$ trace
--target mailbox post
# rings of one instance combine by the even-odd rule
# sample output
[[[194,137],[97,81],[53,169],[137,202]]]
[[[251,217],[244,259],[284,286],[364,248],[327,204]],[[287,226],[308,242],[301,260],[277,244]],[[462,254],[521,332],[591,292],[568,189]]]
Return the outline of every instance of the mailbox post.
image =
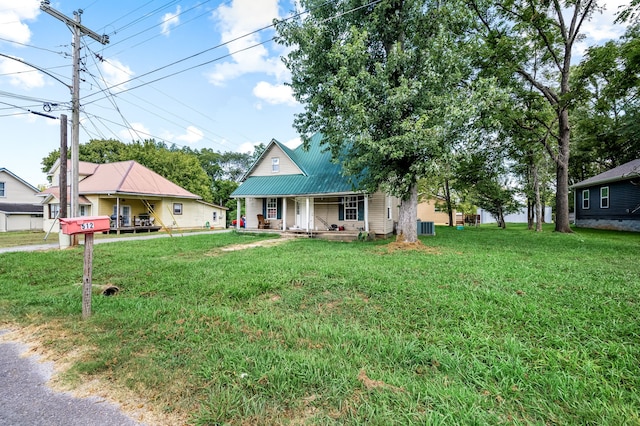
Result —
[[[95,232],[109,231],[110,226],[110,220],[109,216],[86,216],[88,217],[60,218],[61,229],[64,234],[72,235],[85,234],[84,255],[83,283],[82,290],[82,316],[84,320],[91,315],[92,276],[93,244]]]

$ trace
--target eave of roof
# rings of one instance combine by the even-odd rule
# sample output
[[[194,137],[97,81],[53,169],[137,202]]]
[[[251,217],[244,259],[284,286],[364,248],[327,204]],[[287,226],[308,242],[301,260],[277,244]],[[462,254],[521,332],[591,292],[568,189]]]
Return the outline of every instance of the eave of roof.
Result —
[[[640,159],[636,159],[617,167],[580,182],[571,186],[571,188],[582,188],[600,184],[611,183],[634,178],[640,176]]]
[[[39,189],[30,184],[23,179],[16,175],[12,172],[6,168],[2,167],[1,169],[0,167],[0,172],[4,172],[11,176],[31,189],[36,192],[39,192]]]
[[[12,214],[26,214],[43,213],[43,206],[39,204],[23,203],[0,203],[0,212]]]

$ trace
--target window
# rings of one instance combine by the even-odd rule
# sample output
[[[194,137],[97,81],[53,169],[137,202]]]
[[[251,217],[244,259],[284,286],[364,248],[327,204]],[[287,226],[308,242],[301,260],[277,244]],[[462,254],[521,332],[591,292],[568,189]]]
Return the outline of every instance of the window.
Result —
[[[83,205],[82,205],[78,207],[80,207],[80,216],[88,216],[88,212],[89,206]]]
[[[582,191],[582,209],[589,209],[589,196],[590,194],[588,189]]]
[[[277,199],[275,198],[267,198],[266,207],[266,213],[267,219],[277,219]]]
[[[350,220],[354,221],[358,219],[358,196],[347,196],[344,200],[344,205],[345,215],[344,213],[345,220]]]
[[[58,204],[49,204],[49,214],[48,218],[51,219],[55,219],[58,217],[60,209],[60,205]]]
[[[177,215],[181,215],[183,206],[182,203],[173,203],[173,214]]]
[[[603,208],[609,208],[609,187],[601,187],[600,190],[600,207]]]
[[[0,182],[0,197],[4,197],[6,196],[5,191],[5,182]]]
[[[279,171],[279,157],[273,157],[272,160],[272,173],[278,173]]]
[[[212,215],[212,219],[215,223],[218,219],[217,218],[217,211],[213,211]]]
[[[392,219],[391,202],[391,197],[387,196],[387,219]]]

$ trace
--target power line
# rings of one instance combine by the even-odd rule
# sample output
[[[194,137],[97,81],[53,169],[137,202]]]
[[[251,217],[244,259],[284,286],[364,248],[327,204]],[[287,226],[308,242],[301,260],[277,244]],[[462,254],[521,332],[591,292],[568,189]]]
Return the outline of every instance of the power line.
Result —
[[[23,43],[13,40],[7,39],[0,37],[0,40],[6,42],[16,44],[24,47],[28,47],[48,52],[53,53],[67,57],[72,56],[67,53],[68,52],[60,51],[56,51],[49,49],[40,47],[33,45]]]
[[[149,31],[159,26],[163,25],[166,21],[166,20],[159,23],[149,27],[139,32],[128,37],[122,39],[117,42],[112,44],[103,50],[105,51],[109,48],[113,47],[126,41],[139,35]],[[206,1],[181,12],[174,16],[180,16],[211,1],[212,0],[206,0]],[[134,45],[128,47],[127,49],[131,49],[163,35],[164,34],[160,33],[141,42]],[[206,11],[187,21],[179,24],[174,27],[174,29],[179,27],[200,17],[209,13],[211,11]],[[121,51],[112,55],[113,57],[123,52]]]

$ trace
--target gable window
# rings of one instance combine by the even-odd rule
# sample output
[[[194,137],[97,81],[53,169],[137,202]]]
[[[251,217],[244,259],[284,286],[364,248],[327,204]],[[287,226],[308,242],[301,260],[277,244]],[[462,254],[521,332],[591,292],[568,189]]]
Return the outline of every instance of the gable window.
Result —
[[[178,215],[182,215],[182,211],[183,207],[182,203],[173,203],[173,214]]]
[[[588,189],[582,191],[582,209],[589,209],[589,197],[590,193]]]
[[[277,199],[275,198],[267,198],[266,207],[266,218],[269,219],[277,219]]]
[[[600,190],[600,207],[603,208],[609,208],[609,187],[601,187]]]
[[[6,196],[5,191],[5,182],[0,182],[0,197],[4,197]]]
[[[358,216],[358,196],[347,196],[344,200],[344,214],[345,220],[349,221],[349,220],[353,221],[357,220]]]
[[[49,209],[48,208],[49,212],[48,217],[50,219],[55,219],[58,217],[60,209],[60,205],[58,204],[50,204],[48,205]]]
[[[274,157],[270,160],[272,160],[272,173],[279,173],[279,157]]]

